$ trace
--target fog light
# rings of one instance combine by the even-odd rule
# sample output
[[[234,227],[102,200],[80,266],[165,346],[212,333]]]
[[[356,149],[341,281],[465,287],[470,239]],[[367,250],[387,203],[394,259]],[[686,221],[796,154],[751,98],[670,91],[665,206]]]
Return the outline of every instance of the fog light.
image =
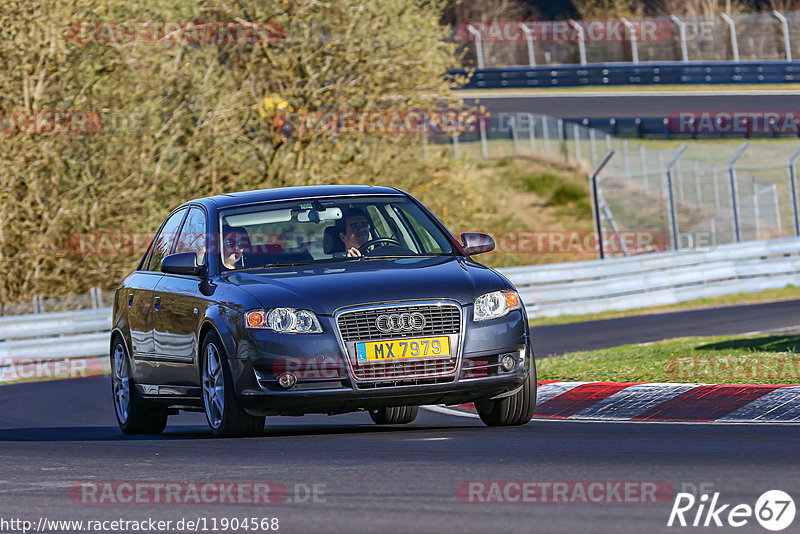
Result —
[[[290,389],[296,384],[297,378],[294,374],[290,372],[282,373],[278,378],[278,384],[282,387],[286,389]]]
[[[516,364],[516,360],[513,355],[507,354],[502,357],[501,362],[502,366],[505,371],[510,371],[514,368]]]

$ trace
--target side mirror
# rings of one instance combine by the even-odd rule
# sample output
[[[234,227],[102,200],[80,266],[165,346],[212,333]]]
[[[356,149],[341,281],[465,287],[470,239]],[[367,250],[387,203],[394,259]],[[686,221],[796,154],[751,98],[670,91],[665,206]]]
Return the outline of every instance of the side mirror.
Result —
[[[461,234],[462,241],[464,250],[467,255],[471,255],[489,252],[495,249],[495,244],[493,238],[486,234],[474,232],[466,232]]]
[[[164,258],[161,265],[161,271],[168,274],[189,275],[200,275],[203,269],[203,265],[197,265],[197,254],[194,252],[185,252],[168,255]]]

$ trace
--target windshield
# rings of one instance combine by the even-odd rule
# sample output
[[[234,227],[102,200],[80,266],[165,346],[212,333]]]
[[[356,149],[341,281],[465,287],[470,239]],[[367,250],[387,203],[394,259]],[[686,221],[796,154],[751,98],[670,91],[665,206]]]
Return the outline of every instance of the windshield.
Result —
[[[336,261],[355,261],[374,258],[451,255],[454,251],[448,238],[424,212],[410,199],[400,196],[383,196],[379,197],[345,197],[333,199],[305,199],[301,201],[273,202],[220,211],[221,244],[220,251],[223,271]]]

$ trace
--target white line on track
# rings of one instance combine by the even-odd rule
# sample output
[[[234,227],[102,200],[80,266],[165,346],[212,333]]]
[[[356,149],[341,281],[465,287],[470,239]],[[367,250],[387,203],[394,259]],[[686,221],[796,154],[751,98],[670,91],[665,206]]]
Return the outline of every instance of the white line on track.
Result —
[[[534,417],[532,422],[575,423],[626,424],[672,425],[722,425],[726,426],[739,425],[754,425],[752,424],[773,426],[784,425],[790,425],[795,426],[800,425],[800,421],[774,421],[754,420],[746,421],[742,420],[732,421],[721,420],[711,421],[661,421],[645,420],[593,419]],[[478,414],[471,414],[456,410],[443,406],[422,406],[423,409],[442,414],[462,417],[475,418],[479,418]]]
[[[464,412],[443,406],[431,405],[426,406],[422,406],[423,409],[433,412],[447,415],[451,415],[470,418],[479,418],[478,414],[475,414]]]

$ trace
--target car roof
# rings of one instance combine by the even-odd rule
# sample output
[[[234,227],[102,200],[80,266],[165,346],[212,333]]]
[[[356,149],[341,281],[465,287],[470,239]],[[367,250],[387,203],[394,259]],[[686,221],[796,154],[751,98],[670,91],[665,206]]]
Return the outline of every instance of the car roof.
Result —
[[[317,197],[363,195],[405,194],[400,190],[392,187],[363,185],[320,185],[316,186],[303,186],[265,189],[230,193],[197,199],[184,203],[184,205],[193,204],[202,204],[211,208],[224,208],[241,205],[268,201],[302,199]]]

